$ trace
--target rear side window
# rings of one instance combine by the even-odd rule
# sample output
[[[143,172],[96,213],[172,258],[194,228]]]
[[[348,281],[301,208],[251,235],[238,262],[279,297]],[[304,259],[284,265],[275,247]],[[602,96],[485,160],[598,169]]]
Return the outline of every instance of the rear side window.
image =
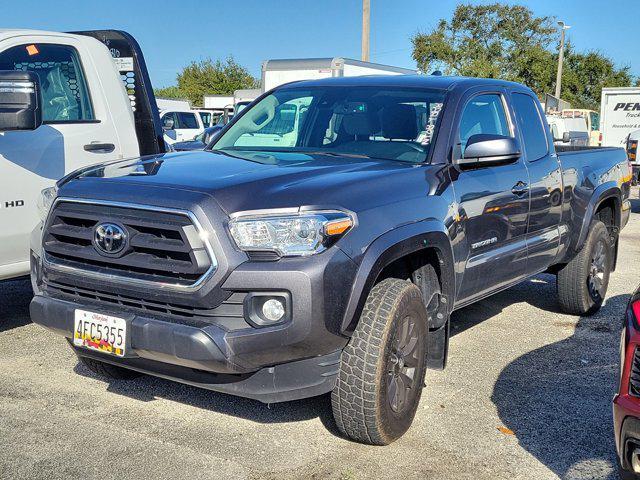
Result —
[[[548,147],[546,134],[539,111],[533,98],[527,94],[514,93],[512,97],[513,99],[513,104],[524,142],[524,149],[526,156],[529,161],[535,161],[547,155],[548,151]]]
[[[191,129],[199,129],[199,125],[197,121],[196,117],[194,113],[181,112],[177,112],[176,115],[178,120],[176,128]]]
[[[32,71],[38,74],[41,83],[43,102],[43,121],[48,123],[55,122],[68,122],[89,121],[95,119],[85,78],[77,51],[72,46],[51,44],[28,44],[10,48],[0,53],[0,70]]]
[[[461,146],[461,151],[463,154],[470,137],[479,134],[488,134],[510,136],[508,123],[501,96],[497,94],[484,94],[472,98],[466,105],[461,117],[459,131]]]

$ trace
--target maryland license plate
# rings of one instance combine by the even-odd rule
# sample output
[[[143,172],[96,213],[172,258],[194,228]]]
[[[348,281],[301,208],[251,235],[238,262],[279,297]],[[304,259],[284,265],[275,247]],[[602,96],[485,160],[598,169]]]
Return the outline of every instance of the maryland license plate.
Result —
[[[121,357],[125,355],[126,339],[126,331],[127,325],[124,319],[108,315],[76,309],[75,312],[74,333],[73,342],[75,346],[82,347]]]

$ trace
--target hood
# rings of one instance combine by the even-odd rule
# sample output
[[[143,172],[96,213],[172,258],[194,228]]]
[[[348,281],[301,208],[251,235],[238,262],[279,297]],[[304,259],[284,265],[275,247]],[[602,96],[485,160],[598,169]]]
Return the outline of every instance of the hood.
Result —
[[[427,182],[408,182],[405,175],[419,175],[424,179],[426,165],[364,158],[340,157],[296,153],[244,152],[223,153],[214,151],[193,151],[173,153],[100,165],[80,171],[66,181],[75,184],[82,183],[82,190],[108,191],[110,184],[117,183],[119,189],[159,187],[197,192],[213,197],[227,214],[247,210],[308,206],[345,208],[356,211],[389,201],[389,195],[384,193],[393,190],[396,202],[399,196],[425,195],[428,190]]]

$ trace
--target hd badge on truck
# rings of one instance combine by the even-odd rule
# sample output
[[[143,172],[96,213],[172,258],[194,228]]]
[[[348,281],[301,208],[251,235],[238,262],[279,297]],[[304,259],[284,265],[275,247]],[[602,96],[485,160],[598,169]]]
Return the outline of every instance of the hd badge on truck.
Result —
[[[126,333],[126,321],[122,318],[76,309],[75,312],[74,333],[73,342],[75,346],[83,347],[121,357],[125,355]]]

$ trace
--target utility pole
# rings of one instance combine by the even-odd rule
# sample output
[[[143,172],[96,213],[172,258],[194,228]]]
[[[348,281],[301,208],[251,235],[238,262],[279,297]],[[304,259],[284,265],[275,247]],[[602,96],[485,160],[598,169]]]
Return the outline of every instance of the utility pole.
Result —
[[[369,62],[370,54],[369,42],[370,40],[370,0],[363,0],[362,15],[362,41],[361,60]]]
[[[572,27],[568,26],[562,21],[558,21],[558,25],[560,26],[561,30],[561,37],[559,53],[557,74],[555,96],[558,99],[560,99],[561,91],[561,85],[563,65],[564,53],[565,35],[565,31]]]

